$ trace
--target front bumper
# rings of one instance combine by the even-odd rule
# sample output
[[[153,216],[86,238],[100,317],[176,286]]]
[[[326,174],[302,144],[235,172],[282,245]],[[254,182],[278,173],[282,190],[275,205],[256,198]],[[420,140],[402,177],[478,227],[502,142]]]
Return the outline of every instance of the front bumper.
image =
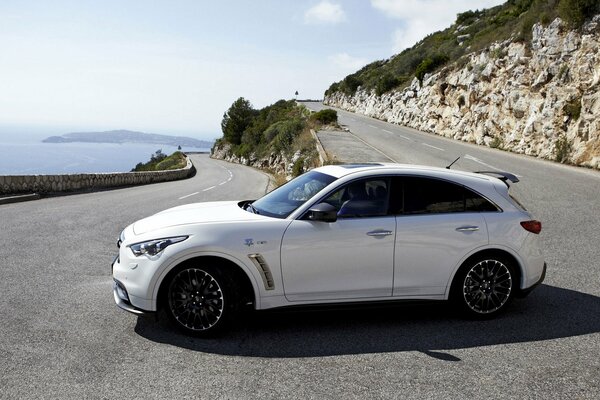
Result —
[[[116,305],[120,308],[131,313],[138,315],[147,315],[149,312],[139,309],[130,304],[128,297],[127,292],[124,286],[118,281],[114,279],[113,284],[113,294]]]
[[[117,306],[122,309],[136,315],[146,315],[152,313],[147,311],[140,309],[132,305],[130,301],[130,297],[124,285],[117,279],[113,278],[113,294],[114,300]],[[111,274],[115,273],[114,272],[115,264],[121,260],[118,255],[114,260],[111,265]]]

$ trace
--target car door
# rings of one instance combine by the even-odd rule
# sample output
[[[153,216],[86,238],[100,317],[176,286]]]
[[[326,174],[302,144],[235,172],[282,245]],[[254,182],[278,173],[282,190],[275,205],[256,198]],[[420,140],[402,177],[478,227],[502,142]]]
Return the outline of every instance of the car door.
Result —
[[[481,211],[497,211],[495,207],[480,196],[460,185],[447,181],[423,177],[404,177],[394,179],[393,210],[397,214],[396,223],[395,268],[393,296],[421,296],[444,295],[449,279],[462,258],[473,250],[487,244],[488,238],[487,227]]]
[[[284,234],[281,249],[281,261],[285,295],[289,301],[328,300],[392,296],[394,246],[396,222],[394,216],[388,215],[389,192],[389,179],[384,178],[358,180],[343,186],[323,201],[336,207],[338,211],[338,218],[336,222],[330,223],[306,220],[301,218],[292,222]]]

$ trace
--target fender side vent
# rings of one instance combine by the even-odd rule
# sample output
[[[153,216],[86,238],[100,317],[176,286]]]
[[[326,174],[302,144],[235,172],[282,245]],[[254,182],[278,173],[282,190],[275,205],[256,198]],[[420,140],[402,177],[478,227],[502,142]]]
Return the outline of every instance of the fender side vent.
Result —
[[[258,270],[263,280],[264,286],[266,290],[274,290],[275,286],[272,274],[268,265],[264,259],[260,254],[249,254],[248,256],[252,261]]]

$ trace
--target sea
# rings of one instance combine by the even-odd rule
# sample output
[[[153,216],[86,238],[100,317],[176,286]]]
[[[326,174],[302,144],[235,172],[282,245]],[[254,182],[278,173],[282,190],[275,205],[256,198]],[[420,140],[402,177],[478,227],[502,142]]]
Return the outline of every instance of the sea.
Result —
[[[74,174],[81,173],[129,172],[140,162],[147,162],[156,151],[160,149],[163,153],[168,155],[178,150],[177,147],[158,144],[125,143],[121,144],[107,143],[43,143],[42,140],[50,136],[59,136],[66,133],[86,130],[61,130],[36,127],[10,127],[0,126],[0,175]],[[181,147],[183,152],[205,152],[211,150],[206,148]]]

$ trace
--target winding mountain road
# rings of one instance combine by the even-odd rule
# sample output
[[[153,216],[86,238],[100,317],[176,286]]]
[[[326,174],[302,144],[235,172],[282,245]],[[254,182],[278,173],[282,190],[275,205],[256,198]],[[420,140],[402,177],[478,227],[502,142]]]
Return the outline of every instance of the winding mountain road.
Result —
[[[192,156],[199,173],[189,180],[0,205],[0,398],[230,398],[234,399],[343,398],[596,398],[600,392],[600,325],[599,174],[455,142],[340,111],[340,119],[357,137],[397,161],[445,165],[461,154],[460,169],[508,169],[523,177],[513,190],[544,223],[543,235],[549,266],[547,281],[524,301],[515,301],[505,315],[491,321],[470,321],[457,318],[441,305],[419,305],[330,309],[315,312],[279,311],[251,313],[244,324],[221,339],[203,340],[186,337],[172,330],[165,321],[140,318],[117,309],[112,298],[110,264],[116,252],[116,240],[121,229],[133,221],[169,207],[199,201],[255,198],[265,192],[268,178],[259,171],[197,155]]]

